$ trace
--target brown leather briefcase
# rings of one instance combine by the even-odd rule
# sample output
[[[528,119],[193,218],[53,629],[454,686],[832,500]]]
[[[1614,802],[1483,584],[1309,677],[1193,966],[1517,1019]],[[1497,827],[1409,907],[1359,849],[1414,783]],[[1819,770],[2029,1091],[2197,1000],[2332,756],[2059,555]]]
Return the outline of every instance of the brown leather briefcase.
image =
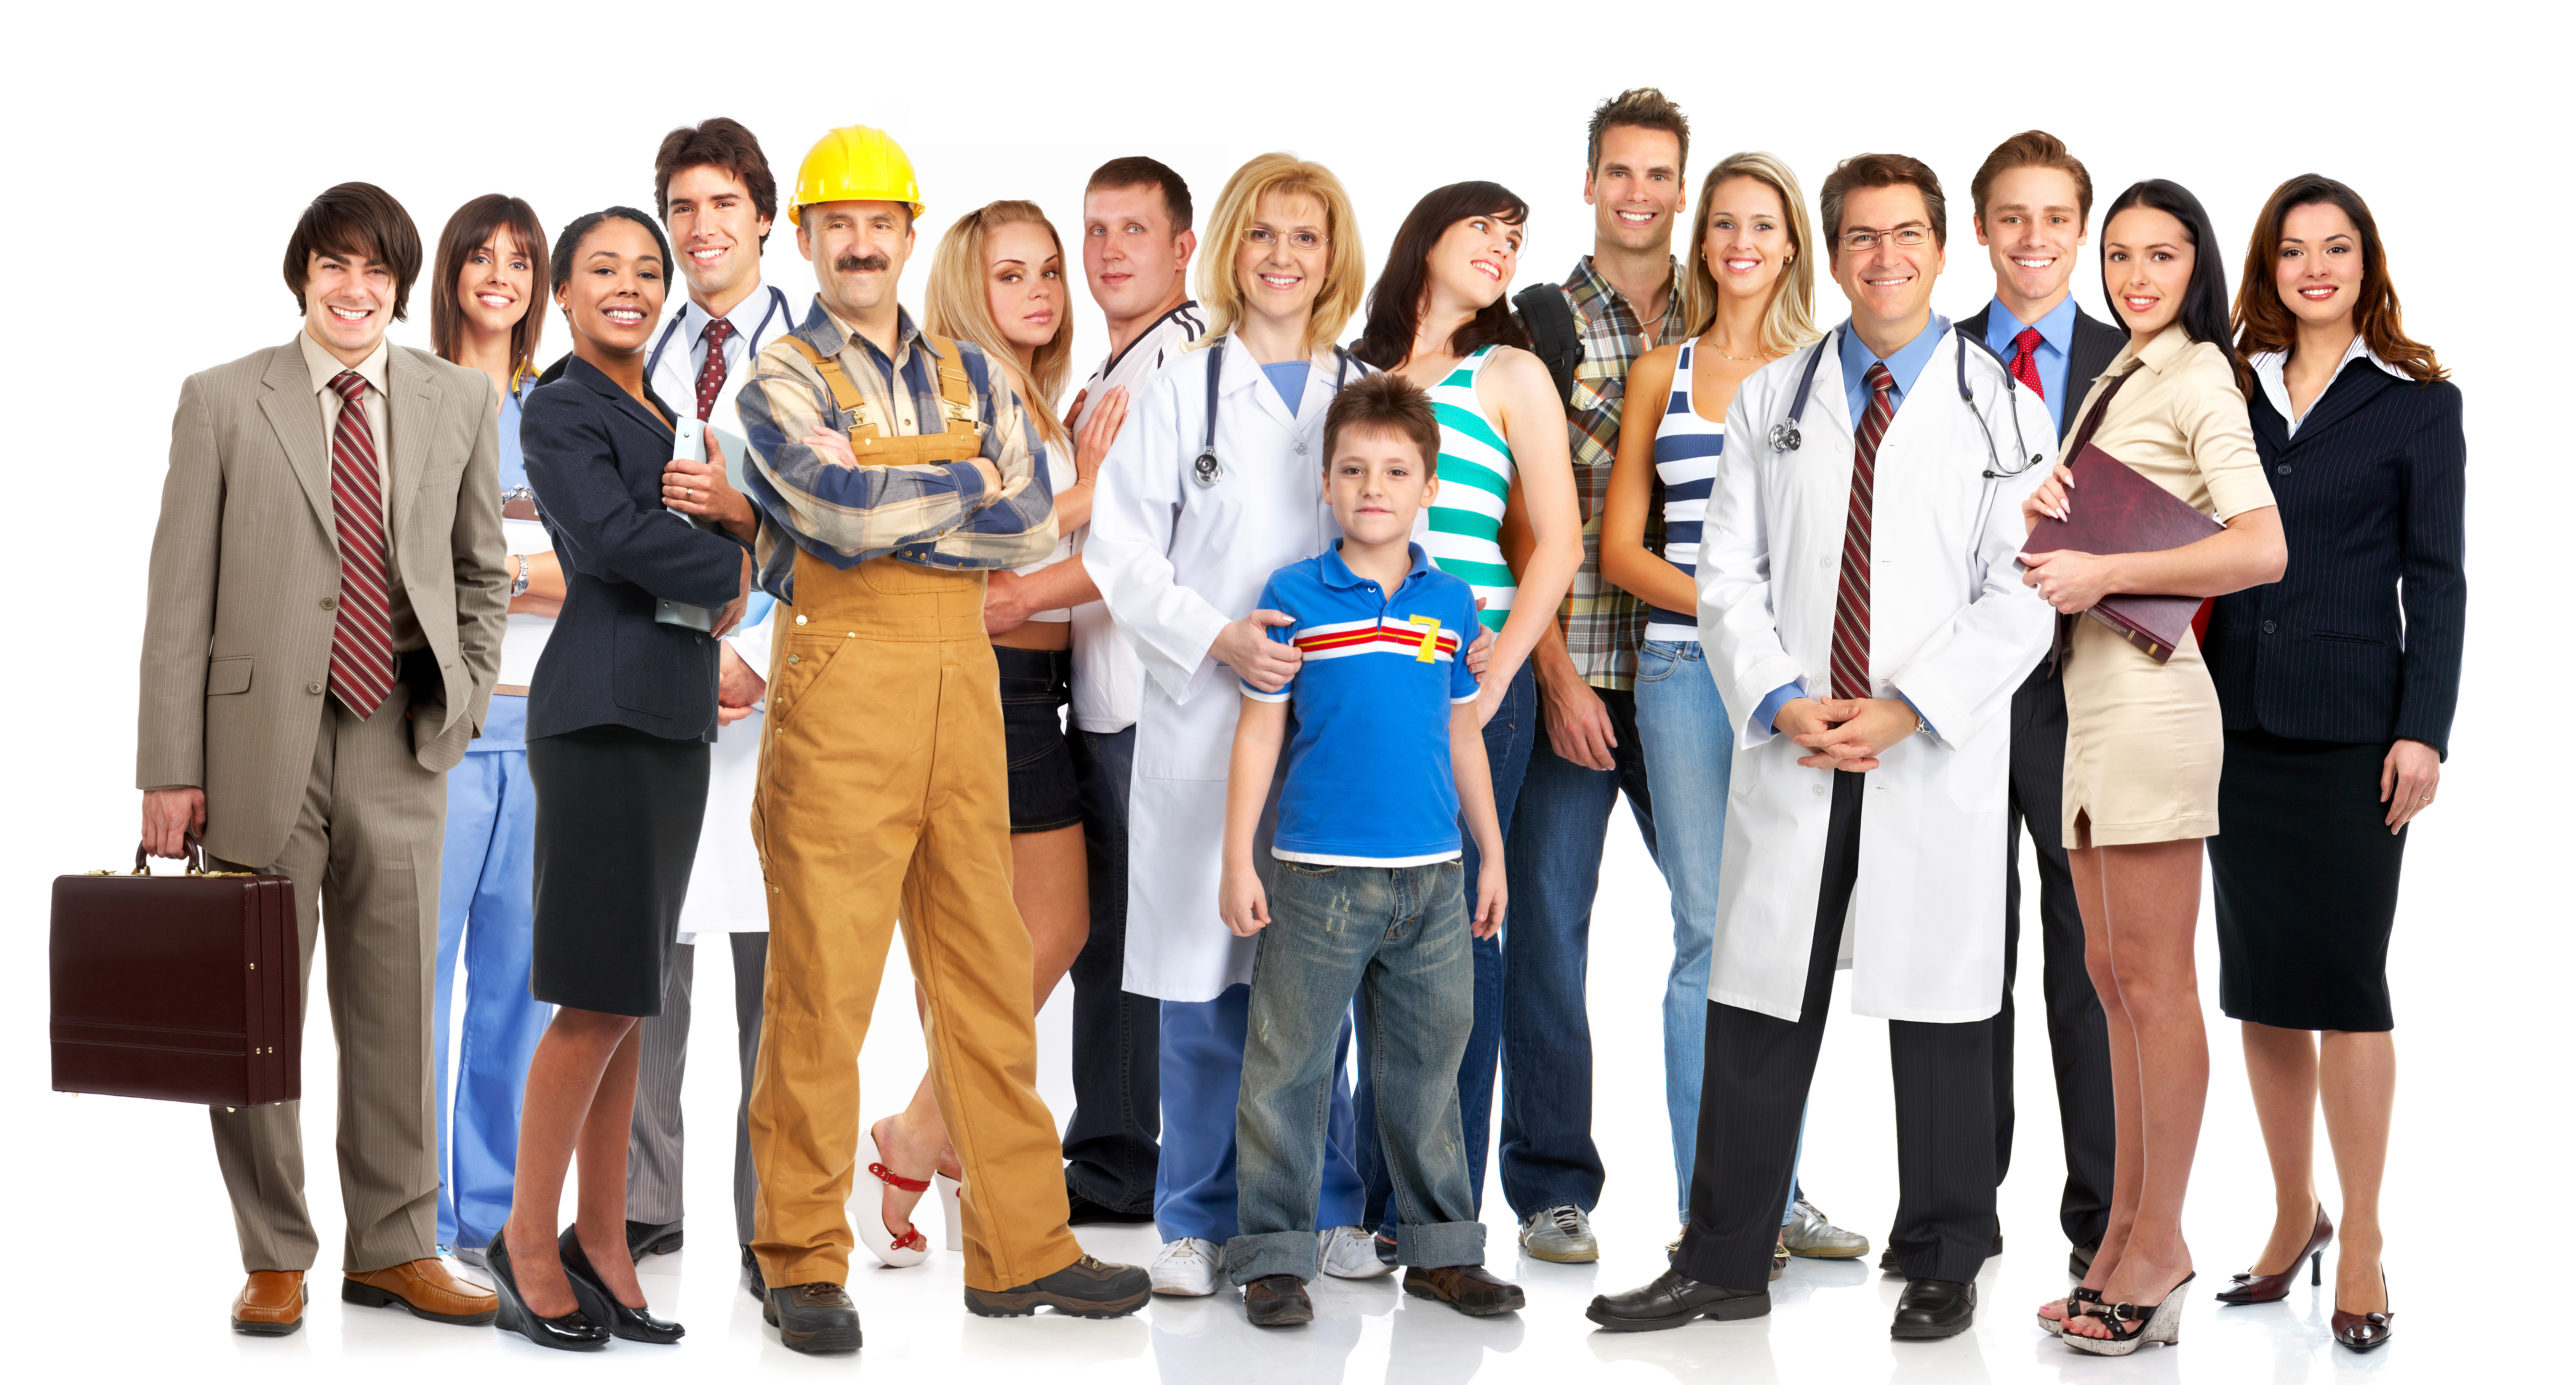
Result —
[[[292,882],[284,877],[204,871],[200,847],[194,849],[184,876],[151,876],[139,849],[132,874],[99,872],[57,877],[52,894],[50,954],[53,1089],[237,1107],[299,1099],[301,961]]]

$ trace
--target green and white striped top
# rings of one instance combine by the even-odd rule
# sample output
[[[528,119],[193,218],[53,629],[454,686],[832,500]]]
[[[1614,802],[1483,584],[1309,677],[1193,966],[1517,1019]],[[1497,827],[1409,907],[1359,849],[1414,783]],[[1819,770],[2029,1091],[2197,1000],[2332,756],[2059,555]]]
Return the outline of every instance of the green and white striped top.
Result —
[[[1440,430],[1440,450],[1437,462],[1439,490],[1418,540],[1436,567],[1468,583],[1485,604],[1479,622],[1487,629],[1500,631],[1514,602],[1517,585],[1497,543],[1514,473],[1512,450],[1487,415],[1475,391],[1475,377],[1497,346],[1488,344],[1468,356],[1428,391]]]

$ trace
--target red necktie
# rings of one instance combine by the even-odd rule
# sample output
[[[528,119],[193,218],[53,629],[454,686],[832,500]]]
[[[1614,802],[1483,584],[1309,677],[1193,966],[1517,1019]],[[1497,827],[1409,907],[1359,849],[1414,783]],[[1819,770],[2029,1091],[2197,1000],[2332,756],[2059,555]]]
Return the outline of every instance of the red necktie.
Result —
[[[696,419],[707,421],[726,380],[725,340],[735,331],[725,318],[711,320],[704,333],[707,349],[707,358],[703,369],[697,380]]]
[[[344,401],[333,433],[331,485],[341,579],[330,659],[330,684],[337,697],[361,718],[368,718],[388,695],[393,682],[393,649],[388,600],[388,540],[384,525],[380,471],[370,421],[361,403],[367,382],[355,371],[344,371],[329,382]]]
[[[1876,361],[1863,377],[1872,393],[1855,437],[1853,475],[1841,563],[1830,670],[1830,688],[1833,698],[1861,699],[1871,696],[1869,677],[1870,556],[1876,451],[1894,413],[1889,394],[1894,382],[1885,364]]]
[[[2036,393],[2041,400],[2044,396],[2034,352],[2044,342],[2037,330],[2032,327],[2025,327],[2015,337],[2015,353],[2010,363],[2010,370],[2015,379]]]

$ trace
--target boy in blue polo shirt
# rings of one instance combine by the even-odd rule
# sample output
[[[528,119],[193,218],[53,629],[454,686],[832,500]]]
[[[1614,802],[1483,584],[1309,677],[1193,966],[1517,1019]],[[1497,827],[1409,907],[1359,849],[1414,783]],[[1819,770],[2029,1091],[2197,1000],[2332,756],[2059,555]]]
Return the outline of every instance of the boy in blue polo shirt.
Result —
[[[1403,1218],[1398,1247],[1406,1291],[1481,1317],[1520,1309],[1522,1291],[1482,1270],[1484,1243],[1463,1150],[1456,1080],[1472,1020],[1473,964],[1471,937],[1497,933],[1507,901],[1502,847],[1466,655],[1479,630],[1470,586],[1432,567],[1409,534],[1436,491],[1437,427],[1427,394],[1401,377],[1377,372],[1342,388],[1327,413],[1323,485],[1343,535],[1334,551],[1275,572],[1255,606],[1292,617],[1269,632],[1304,655],[1294,680],[1273,694],[1246,687],[1228,779],[1221,917],[1239,937],[1259,934],[1237,1115],[1238,1236],[1225,1251],[1252,1323],[1277,1327],[1311,1320],[1327,1085],[1344,1013],[1354,1001],[1368,1007],[1371,1079],[1377,1086],[1380,1130]],[[1288,757],[1266,883],[1255,868],[1254,839],[1284,742]],[[1482,853],[1471,922],[1460,860],[1460,810]]]

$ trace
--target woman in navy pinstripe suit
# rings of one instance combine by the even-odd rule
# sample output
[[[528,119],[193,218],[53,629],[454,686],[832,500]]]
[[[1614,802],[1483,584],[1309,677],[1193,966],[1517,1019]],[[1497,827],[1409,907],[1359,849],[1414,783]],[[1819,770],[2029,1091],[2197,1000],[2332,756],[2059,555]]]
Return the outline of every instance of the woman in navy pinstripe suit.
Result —
[[[2292,562],[2281,581],[2229,596],[2216,606],[2204,650],[2221,702],[2226,739],[2219,836],[2210,842],[2225,1012],[2243,1023],[2244,1052],[2278,1193],[2277,1218],[2262,1256],[2218,1297],[2235,1305],[2283,1298],[2303,1263],[2327,1247],[2333,1229],[2316,1201],[2312,1116],[2323,1105],[2343,1193],[2332,1331],[2342,1345],[2366,1351],[2391,1335],[2376,1215],[2396,1072],[2385,969],[2407,823],[2433,803],[2456,696],[2465,607],[2461,398],[2430,350],[2405,336],[2372,215],[2352,189],[2316,174],[2281,185],[2256,222],[2239,293],[2239,350],[2250,357],[2259,385],[2249,409],[2261,461],[2285,515]]]

